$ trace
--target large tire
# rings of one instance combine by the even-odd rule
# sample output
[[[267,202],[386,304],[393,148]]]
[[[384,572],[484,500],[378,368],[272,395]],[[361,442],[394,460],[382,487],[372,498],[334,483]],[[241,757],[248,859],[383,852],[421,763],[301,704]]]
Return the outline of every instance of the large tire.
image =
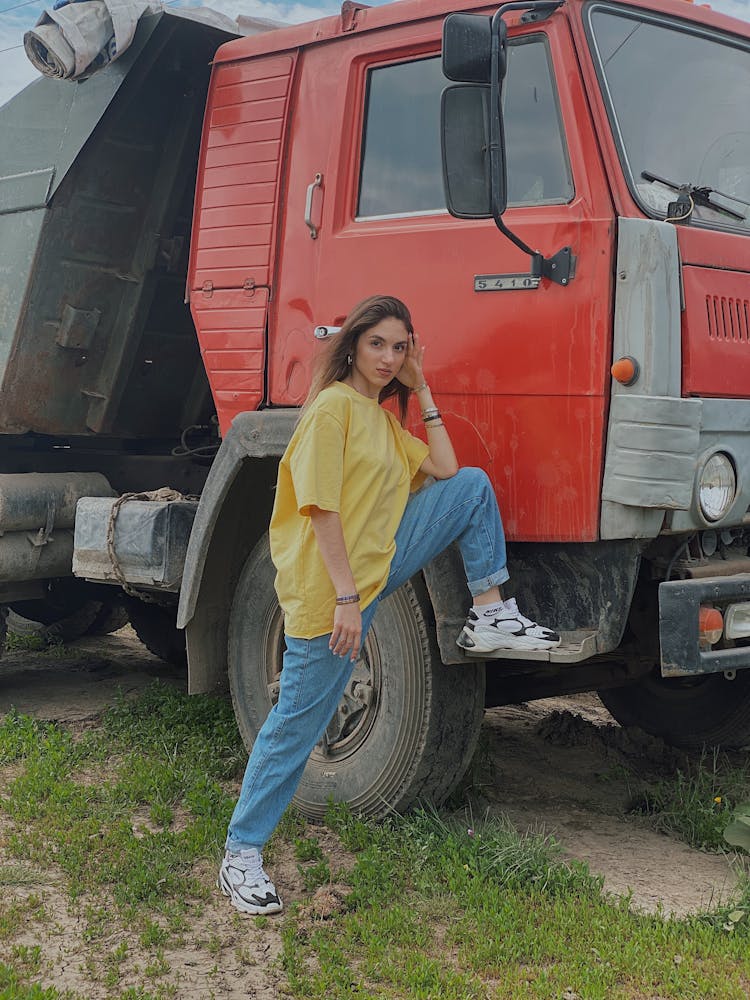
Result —
[[[636,726],[676,746],[688,749],[698,749],[705,745],[738,748],[750,744],[750,670],[739,671],[731,681],[722,674],[709,674],[688,678],[664,679],[657,666],[650,674],[629,686],[598,691],[599,697],[612,716],[623,726]]]
[[[177,607],[144,602],[136,598],[127,598],[125,605],[132,626],[141,642],[156,656],[178,667],[187,667],[186,639],[184,631],[177,629],[176,624]]]
[[[401,812],[420,801],[440,804],[458,784],[471,760],[481,724],[484,705],[484,663],[450,667],[441,663],[432,629],[428,627],[429,603],[422,582],[416,578],[385,600],[378,611],[343,698],[322,742],[314,748],[294,799],[295,806],[310,819],[323,819],[329,800],[348,802],[355,811],[378,819],[395,810]],[[283,618],[273,586],[275,574],[267,539],[263,538],[248,557],[236,588],[230,617],[228,651],[229,681],[237,721],[246,746],[250,749],[267,714],[277,698],[283,651]]]
[[[86,635],[101,636],[118,631],[129,623],[129,616],[122,599],[118,595],[117,599],[111,599],[101,603],[100,609],[91,625],[87,630]]]
[[[118,589],[106,587],[97,588],[76,579],[66,578],[48,583],[46,598],[15,602],[10,605],[8,617],[8,631],[14,635],[25,639],[35,638],[43,642],[56,641],[70,642],[85,635],[103,635],[123,627],[127,623],[128,618]]]
[[[64,589],[58,587],[44,600],[17,602],[10,605],[7,620],[7,631],[13,635],[24,638],[34,638],[45,643],[52,641],[70,642],[86,634],[96,619],[102,607],[102,603],[85,597],[73,591],[68,595],[64,593]]]

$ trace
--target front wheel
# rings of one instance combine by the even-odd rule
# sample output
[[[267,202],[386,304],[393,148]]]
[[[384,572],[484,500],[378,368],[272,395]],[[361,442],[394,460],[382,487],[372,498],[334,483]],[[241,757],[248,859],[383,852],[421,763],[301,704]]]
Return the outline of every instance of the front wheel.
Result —
[[[688,678],[663,678],[657,666],[649,675],[625,687],[598,691],[599,697],[612,716],[623,726],[636,726],[653,735],[661,737],[673,745],[689,749],[699,748],[704,745],[734,748],[746,746],[750,741],[750,670],[738,671],[730,680],[723,674],[709,674]]]
[[[394,810],[403,812],[419,800],[440,804],[457,785],[471,760],[482,720],[484,701],[484,664],[449,666],[441,664],[433,632],[428,626],[429,602],[422,583],[417,577],[381,603],[342,699],[321,742],[314,748],[293,801],[296,807],[310,819],[323,819],[329,799],[347,802],[359,813],[379,818]],[[273,586],[274,574],[267,537],[261,540],[246,561],[235,592],[230,619],[228,649],[229,679],[236,717],[245,745],[250,748],[278,694],[284,648],[283,617]]]

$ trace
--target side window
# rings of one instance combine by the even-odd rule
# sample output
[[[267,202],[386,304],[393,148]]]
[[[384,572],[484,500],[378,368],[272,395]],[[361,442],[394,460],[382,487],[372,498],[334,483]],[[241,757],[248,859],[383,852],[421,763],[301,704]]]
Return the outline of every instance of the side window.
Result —
[[[510,205],[564,204],[572,199],[574,192],[547,46],[541,39],[533,38],[509,46],[507,76],[504,88],[504,115],[507,163],[508,201]]]
[[[448,82],[442,73],[439,56],[369,70],[368,75],[357,219],[445,212],[440,146],[440,94]],[[569,201],[574,194],[547,47],[538,35],[510,45],[507,77],[504,88],[504,113],[508,167],[509,205],[559,204]]]
[[[370,70],[368,74],[364,135],[357,217],[445,212],[440,149],[440,95],[446,83],[438,57]]]

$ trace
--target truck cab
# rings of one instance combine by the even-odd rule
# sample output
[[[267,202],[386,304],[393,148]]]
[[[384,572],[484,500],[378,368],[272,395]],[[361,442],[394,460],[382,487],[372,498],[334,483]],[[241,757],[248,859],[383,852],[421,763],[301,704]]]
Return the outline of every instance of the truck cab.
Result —
[[[501,111],[507,181],[504,225],[550,262],[567,252],[565,276],[533,278],[523,249],[499,233],[493,219],[451,212],[442,179],[453,133],[441,127],[443,22],[456,6],[416,1],[392,9],[345,5],[340,18],[228,44],[218,51],[208,101],[197,190],[189,284],[193,314],[225,434],[254,426],[259,438],[305,398],[318,338],[332,337],[351,305],[376,290],[407,300],[428,350],[431,383],[462,463],[484,467],[495,487],[510,538],[510,574],[523,605],[567,634],[564,650],[535,662],[505,659],[487,665],[488,700],[513,700],[568,690],[598,689],[616,717],[686,745],[715,739],[743,742],[734,708],[749,676],[736,671],[750,661],[745,645],[748,556],[748,351],[750,151],[741,125],[750,76],[748,26],[678,0],[661,5],[572,2],[507,8]],[[425,617],[431,618],[442,664],[467,663],[454,641],[466,606],[455,557],[448,553],[425,571]],[[485,171],[480,148],[465,151],[464,176]],[[188,622],[198,594],[182,593],[181,621]],[[256,425],[239,411],[260,407]],[[252,343],[239,332],[252,321]],[[487,22],[493,9],[472,10]]]

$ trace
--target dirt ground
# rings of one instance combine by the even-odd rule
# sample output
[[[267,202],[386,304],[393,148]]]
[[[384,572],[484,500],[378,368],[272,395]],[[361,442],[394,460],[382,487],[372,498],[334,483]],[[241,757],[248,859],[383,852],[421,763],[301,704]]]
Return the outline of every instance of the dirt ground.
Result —
[[[505,813],[518,829],[541,828],[555,836],[567,856],[585,861],[592,872],[603,875],[605,890],[618,895],[632,894],[632,907],[645,912],[662,911],[679,916],[714,907],[731,895],[736,876],[726,856],[704,853],[646,827],[631,811],[639,796],[639,778],[646,782],[673,774],[681,758],[665,744],[641,732],[622,730],[594,694],[550,699],[487,711],[484,727],[489,771],[493,778],[485,792],[491,809]]]
[[[476,812],[505,813],[520,830],[542,830],[555,836],[568,857],[585,860],[593,872],[602,874],[607,892],[631,895],[634,908],[682,915],[718,904],[728,896],[735,881],[729,860],[697,851],[667,836],[652,831],[629,812],[641,776],[645,781],[668,774],[676,764],[675,754],[661,742],[617,726],[594,695],[551,699],[488,711],[471,779]],[[81,725],[99,715],[120,693],[133,696],[156,677],[183,687],[183,675],[149,654],[128,627],[114,636],[81,640],[56,660],[47,653],[7,653],[0,663],[0,716],[10,709],[46,719]],[[269,998],[283,995],[282,979],[276,963],[280,950],[279,924],[271,921],[265,929],[239,917],[219,896],[197,913],[190,944],[164,953],[180,998]],[[55,911],[43,952],[56,985],[95,998],[108,992],[94,993],[82,963],[76,931],[82,917],[68,911],[63,895],[50,886],[44,904]],[[303,885],[292,851],[277,857],[271,872],[288,902],[303,898]],[[352,863],[330,834],[321,830],[321,845],[335,870]],[[339,905],[337,890],[320,890],[310,907],[322,915]],[[25,944],[39,943],[39,935],[31,926]],[[206,880],[212,883],[215,873],[206,869]],[[115,930],[109,948],[119,944]],[[134,983],[139,969],[133,966]]]

